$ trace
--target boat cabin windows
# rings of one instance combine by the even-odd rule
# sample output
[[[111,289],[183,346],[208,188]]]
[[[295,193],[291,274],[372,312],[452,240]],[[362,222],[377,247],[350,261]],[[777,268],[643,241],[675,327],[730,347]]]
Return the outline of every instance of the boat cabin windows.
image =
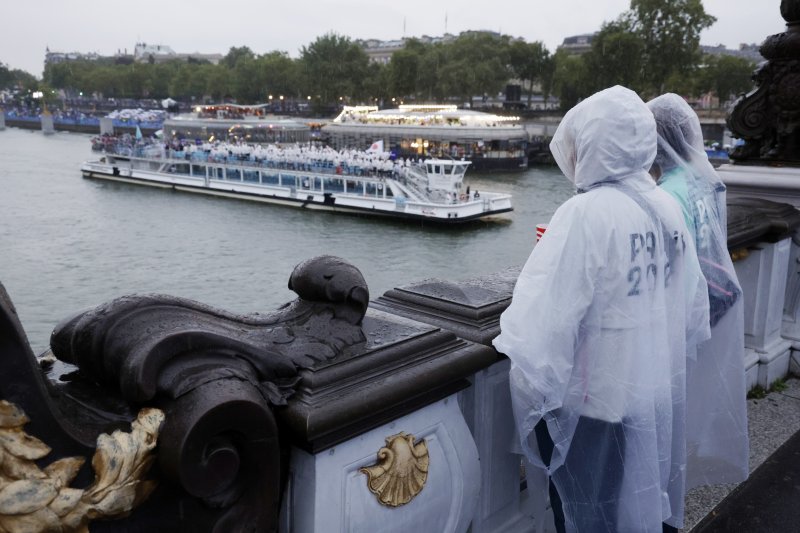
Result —
[[[277,173],[262,171],[261,174],[261,183],[271,185],[279,185],[280,181]],[[294,184],[294,177],[287,178],[283,178],[283,184],[286,184],[288,181]]]
[[[441,166],[437,164],[428,163],[426,164],[427,170],[428,174],[440,174],[442,173]]]
[[[344,192],[345,188],[344,180],[337,178],[325,178],[324,182],[325,192]]]
[[[465,174],[467,169],[467,165],[454,165],[452,169],[452,174],[456,177],[462,178]]]
[[[171,174],[182,174],[189,175],[189,164],[172,164],[167,166],[167,172]]]
[[[467,165],[459,164],[452,164],[448,163],[444,164],[436,164],[428,162],[426,166],[428,174],[442,176],[453,176],[457,178],[463,177],[466,172]]]
[[[139,168],[149,168],[154,171],[189,176],[200,179],[210,179],[239,182],[269,186],[279,186],[311,192],[365,196],[377,198],[395,197],[391,187],[384,182],[371,176],[363,178],[333,174],[327,175],[315,175],[293,170],[281,170],[260,166],[238,165],[234,166],[210,162],[206,164],[188,161],[184,163],[171,161],[166,163],[155,161],[132,159],[132,166]],[[436,162],[429,165],[434,172],[440,172],[439,176],[444,176],[453,171],[451,165]]]

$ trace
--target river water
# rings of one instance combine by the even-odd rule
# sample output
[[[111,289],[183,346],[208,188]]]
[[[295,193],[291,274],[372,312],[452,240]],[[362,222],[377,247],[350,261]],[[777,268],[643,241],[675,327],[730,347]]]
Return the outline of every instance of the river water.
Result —
[[[92,157],[88,135],[60,133],[50,136],[9,127],[0,133],[0,278],[14,302],[35,353],[45,350],[54,324],[75,312],[128,293],[158,292],[186,297],[239,313],[268,311],[296,297],[286,286],[294,265],[318,254],[333,254],[347,259],[362,271],[373,299],[392,287],[429,278],[458,279],[493,272],[525,261],[535,241],[535,224],[548,221],[557,206],[573,194],[571,184],[554,168],[535,168],[519,172],[495,174],[468,173],[465,182],[474,190],[494,190],[512,193],[515,211],[495,221],[454,228],[323,213],[81,178],[80,162]]]

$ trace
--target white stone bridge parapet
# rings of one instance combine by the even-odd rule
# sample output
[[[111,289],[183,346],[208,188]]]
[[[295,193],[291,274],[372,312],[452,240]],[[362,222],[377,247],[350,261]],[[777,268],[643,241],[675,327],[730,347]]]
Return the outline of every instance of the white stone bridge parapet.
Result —
[[[288,284],[299,297],[271,314],[237,315],[179,298],[157,295],[122,297],[58,324],[50,343],[55,356],[78,367],[78,372],[43,378],[7,296],[0,286],[0,398],[15,402],[31,417],[30,433],[48,443],[55,459],[89,454],[98,435],[127,424],[141,407],[158,406],[166,415],[156,453],[155,493],[122,521],[92,524],[92,531],[145,530],[317,532],[353,531],[483,533],[551,531],[545,479],[526,477],[517,453],[508,379],[509,361],[492,349],[491,340],[499,333],[499,315],[509,305],[518,270],[514,268],[469,280],[428,280],[390,290],[370,302],[367,285],[357,268],[337,258],[324,255],[297,265]],[[744,293],[748,387],[769,385],[797,367],[800,344],[800,213],[791,205],[734,196],[729,205],[729,244]],[[528,469],[528,476],[541,476],[539,470]]]

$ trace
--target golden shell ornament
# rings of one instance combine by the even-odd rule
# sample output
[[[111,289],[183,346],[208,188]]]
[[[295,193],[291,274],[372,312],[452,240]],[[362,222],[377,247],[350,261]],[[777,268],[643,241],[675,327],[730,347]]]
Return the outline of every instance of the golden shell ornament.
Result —
[[[381,504],[392,507],[397,507],[408,503],[423,489],[427,479],[429,462],[427,445],[424,439],[415,444],[415,436],[402,432],[386,438],[386,446],[381,448],[377,454],[378,460],[376,464],[359,469],[367,476],[367,483],[369,490],[375,494]]]

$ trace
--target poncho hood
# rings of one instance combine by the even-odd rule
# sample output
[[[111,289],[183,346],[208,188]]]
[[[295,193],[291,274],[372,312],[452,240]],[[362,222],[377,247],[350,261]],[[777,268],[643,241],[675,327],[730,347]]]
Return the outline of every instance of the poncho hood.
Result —
[[[713,182],[718,182],[717,176],[706,155],[702,130],[697,114],[681,96],[671,93],[667,93],[648,102],[647,106],[656,119],[659,146],[655,163],[663,173],[678,166],[692,167],[692,173],[703,175]]]
[[[651,112],[635,92],[621,86],[615,86],[595,94],[579,103],[567,113],[558,128],[550,144],[551,152],[564,175],[580,189],[587,189],[606,181],[619,181],[649,170],[656,156],[657,137],[655,120]]]

